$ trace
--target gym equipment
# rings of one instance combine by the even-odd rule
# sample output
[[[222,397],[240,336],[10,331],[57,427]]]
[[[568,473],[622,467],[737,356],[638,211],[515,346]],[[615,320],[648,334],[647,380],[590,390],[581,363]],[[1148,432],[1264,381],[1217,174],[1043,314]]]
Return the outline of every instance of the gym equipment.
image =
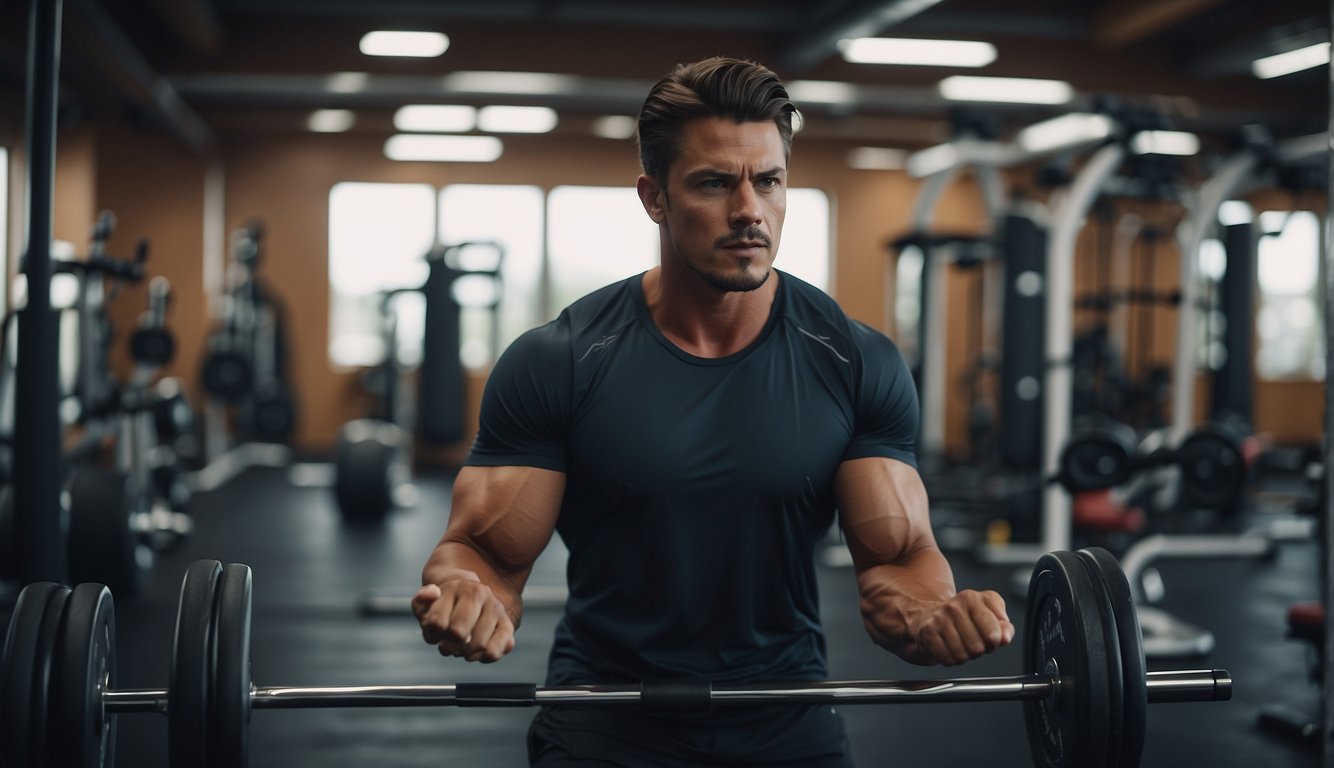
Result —
[[[1222,330],[1224,357],[1213,373],[1213,396],[1210,405],[1210,417],[1215,420],[1236,419],[1249,424],[1253,422],[1254,400],[1253,345],[1253,323],[1232,321],[1237,318],[1254,318],[1254,287],[1257,281],[1258,245],[1253,224],[1247,222],[1223,227],[1223,239],[1226,256],[1226,267],[1218,287],[1218,312],[1227,320]]]
[[[263,442],[282,443],[289,439],[295,426],[295,405],[288,381],[285,313],[277,300],[258,279],[256,273],[262,254],[263,225],[253,221],[240,231],[233,253],[239,275],[229,295],[229,309],[224,321],[224,332],[210,341],[214,352],[204,363],[204,381],[209,392],[225,402],[241,406],[240,415],[244,434]]]
[[[334,494],[340,510],[345,518],[355,520],[378,520],[396,506],[396,491],[409,481],[411,436],[403,425],[409,421],[401,391],[404,382],[398,352],[396,298],[412,289],[397,289],[381,292],[379,306],[380,334],[384,351],[382,362],[368,374],[368,388],[377,396],[377,412],[374,417],[353,420],[342,426],[336,444],[334,466]]]
[[[468,308],[484,310],[489,316],[491,350],[494,356],[499,344],[499,303],[502,295],[501,276],[505,252],[501,243],[490,241],[474,241],[434,247],[427,257],[428,277],[421,289],[426,298],[426,314],[424,331],[422,363],[419,371],[417,427],[421,438],[433,444],[446,446],[465,437],[466,381],[460,355],[462,310]],[[465,296],[468,286],[481,289],[477,298]]]
[[[501,292],[499,284],[504,258],[504,247],[493,241],[473,241],[434,246],[425,256],[429,269],[427,280],[419,288],[403,288],[382,292],[379,307],[384,358],[369,376],[379,405],[376,417],[353,420],[342,427],[336,447],[334,493],[341,512],[349,520],[380,520],[396,506],[400,491],[409,481],[413,421],[422,439],[435,444],[450,444],[464,437],[465,373],[460,359],[461,311],[466,307],[481,309],[489,314],[492,351],[498,346],[498,309]],[[408,292],[419,292],[425,296],[426,319],[415,420],[410,413],[403,392],[403,371],[398,357],[396,298]],[[456,294],[465,281],[481,281],[492,288],[480,302],[463,301]]]
[[[9,765],[99,766],[111,764],[116,718],[121,713],[155,712],[167,715],[171,766],[241,766],[245,764],[248,724],[254,709],[427,706],[526,707],[566,703],[640,706],[650,711],[680,711],[761,703],[817,703],[860,704],[1019,701],[1023,704],[1034,764],[1041,766],[1100,765],[1138,766],[1145,729],[1144,707],[1149,703],[1228,700],[1232,677],[1224,670],[1145,671],[1129,589],[1115,561],[1103,550],[1049,553],[1040,558],[1030,581],[1029,611],[1025,621],[1025,675],[932,680],[714,684],[704,680],[657,681],[639,684],[544,686],[505,683],[308,687],[258,687],[251,682],[249,657],[252,586],[249,567],[204,559],[189,566],[182,583],[168,685],[165,689],[115,689],[114,684],[114,612],[109,591],[98,585],[80,585],[73,591],[43,582],[25,588],[6,638],[3,659],[5,728],[22,731],[3,745]],[[60,749],[39,736],[58,714],[63,727],[80,736]],[[34,659],[55,659],[45,667]]]
[[[27,219],[24,269],[30,300],[18,319],[17,366],[15,444],[25,446],[14,457],[15,536],[18,546],[16,569],[22,583],[66,578],[66,558],[60,520],[60,426],[57,366],[50,352],[58,346],[56,319],[50,304],[52,265],[56,116],[58,104],[62,2],[32,2],[27,51],[27,105],[24,122],[27,175]]]
[[[254,464],[285,465],[289,458],[286,445],[296,427],[297,409],[288,368],[287,317],[283,306],[257,273],[263,258],[264,227],[260,221],[251,221],[233,233],[231,264],[227,291],[220,302],[219,326],[210,336],[200,370],[200,380],[209,399],[205,409],[205,452],[208,464],[192,478],[191,489],[205,491],[215,488]],[[253,445],[275,447],[280,450],[250,450]]]
[[[1072,436],[1062,451],[1057,479],[1064,488],[1072,493],[1107,489],[1125,484],[1136,473],[1172,465],[1181,471],[1180,505],[1187,508],[1223,511],[1235,509],[1247,482],[1247,461],[1241,440],[1224,424],[1207,424],[1195,429],[1175,448],[1159,448],[1147,453],[1139,451],[1137,435],[1129,426],[1114,422],[1105,422],[1083,429]]]
[[[106,307],[122,285],[144,280],[148,244],[140,242],[134,259],[117,259],[107,254],[106,243],[115,228],[115,216],[105,211],[93,226],[89,255],[82,259],[62,258],[52,261],[55,273],[74,286],[67,303],[57,304],[58,322],[73,321],[73,347],[51,357],[60,359],[65,445],[60,466],[65,475],[60,518],[60,532],[72,580],[103,582],[125,596],[138,589],[158,550],[190,533],[192,520],[158,502],[157,479],[175,486],[176,457],[159,434],[157,412],[184,395],[171,391],[172,380],[154,381],[174,350],[174,341],[165,324],[170,288],[165,278],[157,277],[149,283],[148,304],[129,343],[136,367],[124,383],[113,377],[109,366],[110,346],[116,337]],[[18,547],[12,493],[7,489],[0,494],[0,537],[14,552],[14,557],[0,558],[0,578],[14,578]],[[0,434],[9,437],[10,381],[18,374],[7,354],[0,365]],[[11,484],[9,439],[0,448],[0,486]],[[174,494],[178,509],[189,498]],[[0,332],[8,333],[10,320],[7,316]]]

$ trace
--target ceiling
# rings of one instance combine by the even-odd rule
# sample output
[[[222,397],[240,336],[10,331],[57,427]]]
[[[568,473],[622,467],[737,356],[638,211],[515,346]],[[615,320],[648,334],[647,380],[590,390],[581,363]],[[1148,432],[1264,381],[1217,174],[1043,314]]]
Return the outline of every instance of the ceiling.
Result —
[[[810,80],[849,83],[848,98],[835,102],[798,99],[811,135],[881,146],[921,147],[946,137],[959,104],[942,99],[935,84],[953,74],[1055,78],[1071,82],[1078,96],[1063,107],[976,105],[1003,132],[1064,110],[1092,106],[1110,96],[1125,104],[1158,110],[1176,126],[1224,140],[1246,124],[1263,124],[1280,137],[1321,131],[1328,122],[1329,72],[1320,68],[1262,81],[1249,74],[1253,58],[1329,39],[1330,7],[1325,0],[65,0],[61,98],[69,118],[128,113],[202,152],[236,131],[299,131],[312,108],[355,109],[357,131],[391,132],[393,110],[405,103],[488,103],[547,104],[561,111],[561,131],[584,131],[596,115],[635,113],[648,87],[675,63],[723,53],[769,64],[787,82]],[[981,40],[995,44],[999,57],[984,69],[849,64],[835,48],[839,38],[873,35]],[[0,0],[0,112],[22,105],[29,0]],[[360,35],[375,28],[426,29],[448,33],[452,44],[444,55],[433,59],[370,58],[357,52]],[[501,93],[457,75],[476,71],[542,72],[565,76],[557,93]],[[346,72],[365,73],[349,88]]]

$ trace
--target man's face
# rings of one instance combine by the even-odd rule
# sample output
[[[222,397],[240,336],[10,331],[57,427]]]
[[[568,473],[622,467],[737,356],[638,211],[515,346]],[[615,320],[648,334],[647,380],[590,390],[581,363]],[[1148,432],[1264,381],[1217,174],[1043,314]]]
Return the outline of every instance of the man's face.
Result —
[[[654,198],[659,207],[648,206],[652,219],[665,226],[668,239],[662,259],[676,259],[719,291],[750,291],[760,287],[767,280],[778,248],[786,207],[787,173],[784,146],[773,121],[737,123],[726,119],[705,118],[684,124],[680,153],[670,167],[665,188],[659,188]]]

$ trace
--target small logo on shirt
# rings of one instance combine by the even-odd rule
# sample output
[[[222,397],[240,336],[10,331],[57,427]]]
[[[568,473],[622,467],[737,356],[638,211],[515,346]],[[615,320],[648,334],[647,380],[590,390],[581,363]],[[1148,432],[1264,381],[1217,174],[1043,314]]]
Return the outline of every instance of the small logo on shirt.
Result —
[[[816,335],[798,326],[797,329],[804,335],[822,345],[828,349],[840,360],[845,363],[850,363],[849,359],[843,355],[829,343],[829,337]]]
[[[592,344],[578,362],[583,362],[587,357],[595,352],[599,352],[603,351],[613,343],[619,335],[603,336],[600,340]]]

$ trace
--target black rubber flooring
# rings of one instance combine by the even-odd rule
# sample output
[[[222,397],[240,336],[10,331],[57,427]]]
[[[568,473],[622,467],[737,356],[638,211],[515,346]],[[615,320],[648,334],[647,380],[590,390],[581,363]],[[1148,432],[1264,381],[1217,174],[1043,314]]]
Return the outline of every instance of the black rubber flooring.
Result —
[[[419,479],[420,502],[378,526],[346,527],[340,520],[329,489],[293,485],[284,470],[254,470],[191,503],[197,533],[160,559],[142,595],[116,601],[120,687],[164,687],[179,584],[187,563],[200,557],[250,564],[254,572],[253,675],[256,685],[440,684],[477,681],[541,683],[556,609],[529,607],[514,653],[496,665],[476,665],[441,657],[421,640],[411,615],[365,616],[357,609],[366,594],[409,595],[417,588],[421,564],[443,529],[448,510],[448,477]],[[1161,608],[1216,633],[1217,647],[1207,659],[1150,661],[1150,669],[1222,667],[1236,679],[1232,702],[1151,705],[1143,766],[1227,766],[1305,767],[1319,764],[1318,755],[1260,730],[1255,723],[1259,708],[1275,703],[1314,713],[1319,692],[1308,680],[1309,659],[1304,644],[1284,638],[1284,614],[1290,602],[1317,599],[1317,552],[1312,542],[1284,545],[1274,562],[1165,561],[1159,565],[1167,590]],[[525,766],[524,734],[533,710],[439,708],[377,709],[257,710],[251,726],[250,764],[256,768],[371,766]],[[1021,704],[1004,702],[842,706],[859,766],[1031,766]],[[1023,671],[1018,644],[965,667],[947,671],[911,666],[873,646],[862,628],[851,570],[828,568],[822,571],[822,597],[833,677],[849,679],[1013,675]],[[159,714],[121,715],[116,765],[137,768],[166,766],[166,722]],[[983,569],[964,554],[951,555],[960,588],[1001,588],[1019,624],[1025,607],[1009,585],[1013,570]],[[543,558],[532,580],[536,584],[560,584],[559,558]]]

